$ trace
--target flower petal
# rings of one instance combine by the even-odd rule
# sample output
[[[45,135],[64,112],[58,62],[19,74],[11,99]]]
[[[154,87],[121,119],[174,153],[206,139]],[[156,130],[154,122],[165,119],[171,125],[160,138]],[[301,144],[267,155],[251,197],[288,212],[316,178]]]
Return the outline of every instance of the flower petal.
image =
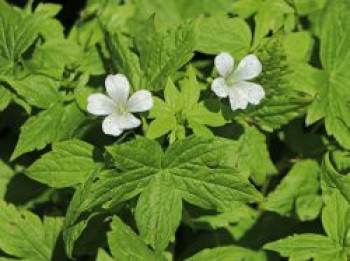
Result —
[[[230,91],[229,97],[231,109],[234,111],[240,109],[246,109],[248,102],[246,95],[237,88],[231,88]]]
[[[239,89],[241,93],[244,93],[248,102],[254,105],[258,105],[260,102],[265,96],[265,92],[261,85],[249,82],[240,82],[236,84],[235,87]]]
[[[115,113],[113,113],[105,118],[102,125],[103,132],[106,134],[114,136],[118,136],[125,130],[136,128],[140,126],[141,125],[141,121],[130,113],[121,114]]]
[[[100,116],[101,115],[108,115],[114,112],[115,110],[115,105],[112,99],[111,99],[105,95],[101,94],[93,94],[88,97],[87,102],[88,102],[87,107],[87,111],[92,114]]]
[[[120,123],[121,122],[120,117],[116,114],[115,113],[110,115],[105,118],[102,124],[102,129],[105,134],[115,136],[115,137],[120,135],[123,131],[121,128]]]
[[[120,127],[124,130],[136,128],[140,126],[141,125],[141,121],[130,113],[127,113],[120,116]]]
[[[120,104],[126,104],[128,97],[129,97],[130,87],[128,79],[123,75],[121,74],[117,74],[115,75],[109,75],[106,77],[105,84],[106,89],[108,94],[116,103]]]
[[[234,76],[237,81],[241,81],[248,80],[252,79],[256,77],[261,73],[262,69],[262,65],[256,55],[248,55],[242,59],[237,68],[235,71]]]
[[[141,90],[136,92],[130,97],[130,98],[127,103],[127,111],[130,112],[141,112],[149,110],[153,107],[153,101],[152,96],[150,92],[146,90]]]
[[[227,97],[229,93],[229,87],[228,87],[224,78],[218,78],[214,79],[211,85],[211,88],[212,90],[218,97],[223,98]]]
[[[234,58],[228,53],[227,52],[223,52],[216,56],[214,62],[216,68],[220,75],[225,78],[228,77],[233,70],[234,68]]]

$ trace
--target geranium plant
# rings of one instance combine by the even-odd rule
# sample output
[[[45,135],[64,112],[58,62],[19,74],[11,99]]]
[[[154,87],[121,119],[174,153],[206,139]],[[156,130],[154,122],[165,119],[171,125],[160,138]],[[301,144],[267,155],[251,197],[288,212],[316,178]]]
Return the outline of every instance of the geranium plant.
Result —
[[[203,261],[253,261],[284,260],[347,261],[350,257],[350,0],[88,0],[83,3],[73,1],[59,4],[36,1],[0,1],[0,260],[47,261],[84,260],[109,261],[163,261],[170,260]]]

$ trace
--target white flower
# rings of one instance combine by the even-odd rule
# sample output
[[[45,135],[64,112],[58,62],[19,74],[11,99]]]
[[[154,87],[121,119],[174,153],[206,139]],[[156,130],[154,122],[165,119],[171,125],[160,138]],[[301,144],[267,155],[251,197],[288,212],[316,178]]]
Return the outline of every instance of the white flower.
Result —
[[[129,82],[125,76],[121,74],[114,75],[108,75],[105,81],[105,85],[108,96],[101,94],[93,94],[88,97],[87,111],[98,116],[107,116],[104,120],[102,125],[103,133],[114,136],[118,136],[125,130],[136,128],[141,125],[141,121],[132,114],[133,113],[146,111],[151,109],[153,105],[153,101],[151,93],[145,90],[141,90],[136,92],[129,98],[130,87]]]
[[[234,67],[234,58],[229,54],[224,52],[215,57],[215,66],[221,77],[214,79],[210,88],[215,92],[215,94],[221,98],[229,97],[231,108],[232,110],[245,109],[249,103],[255,105],[259,104],[261,100],[265,97],[265,93],[261,85],[247,81],[248,80],[252,80],[260,74],[262,70],[262,65],[255,55],[248,55],[243,58],[236,69]]]

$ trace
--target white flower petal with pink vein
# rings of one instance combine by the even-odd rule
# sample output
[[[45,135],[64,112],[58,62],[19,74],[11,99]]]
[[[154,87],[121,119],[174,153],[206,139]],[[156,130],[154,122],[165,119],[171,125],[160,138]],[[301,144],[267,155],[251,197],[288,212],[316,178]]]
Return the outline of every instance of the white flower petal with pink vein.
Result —
[[[229,76],[233,70],[234,68],[234,60],[232,56],[228,53],[224,52],[215,57],[214,63],[217,70],[221,76],[225,78]]]
[[[105,81],[105,86],[109,97],[119,104],[126,104],[128,97],[129,97],[130,87],[128,79],[123,75],[121,74],[117,74],[115,75],[108,75]]]
[[[149,110],[153,107],[153,101],[152,96],[150,92],[146,90],[141,90],[139,91],[138,91],[131,96],[127,103],[127,108],[128,112],[143,112]]]
[[[115,105],[112,99],[111,99],[105,95],[101,94],[91,94],[88,98],[87,111],[92,114],[99,116],[106,115],[113,113],[115,109]]]
[[[261,73],[262,69],[262,65],[257,56],[250,54],[252,55],[248,55],[242,59],[234,73],[234,77],[237,81],[241,81],[250,80],[255,78]]]

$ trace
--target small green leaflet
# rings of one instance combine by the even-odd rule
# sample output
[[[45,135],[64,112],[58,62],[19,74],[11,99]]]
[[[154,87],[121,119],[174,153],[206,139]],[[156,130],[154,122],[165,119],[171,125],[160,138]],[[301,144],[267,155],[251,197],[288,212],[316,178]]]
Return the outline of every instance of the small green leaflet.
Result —
[[[350,148],[350,122],[349,105],[350,99],[349,76],[347,70],[349,63],[350,51],[349,47],[350,41],[350,21],[347,11],[350,5],[348,1],[342,0],[337,1],[328,1],[321,20],[321,44],[320,57],[324,71],[328,76],[326,80],[320,85],[315,86],[317,93],[317,97],[310,107],[308,111],[306,122],[310,125],[321,119],[325,119],[326,130],[329,135],[333,135],[340,145],[348,149]]]
[[[262,0],[238,0],[233,3],[232,4],[232,11],[236,14],[245,19],[255,14],[260,7],[262,3]]]
[[[77,140],[71,140],[67,141],[54,143],[51,152],[47,153],[41,158],[33,163],[27,170],[27,175],[31,178],[45,184],[49,185],[50,187],[59,188],[73,186],[77,184],[82,183],[87,179],[92,170],[96,167],[96,163],[94,161],[94,147],[87,143]]]
[[[314,41],[311,34],[307,31],[300,31],[302,32],[297,32],[286,34],[283,38],[283,45],[287,58],[290,63],[307,63],[310,58],[314,45]]]
[[[254,46],[258,46],[263,40],[266,35],[270,32],[274,32],[283,27],[287,31],[291,31],[294,27],[294,9],[284,0],[267,0],[265,1],[260,1],[259,7],[255,16],[254,17],[255,25],[254,42]]]
[[[164,101],[158,98],[154,98],[155,103],[150,113],[149,117],[154,120],[151,122],[147,131],[147,137],[152,138],[157,138],[167,133],[171,132],[169,136],[171,143],[176,139],[184,138],[186,133],[185,130],[187,128],[191,129],[195,134],[209,137],[213,135],[211,131],[207,126],[214,127],[218,127],[224,125],[226,121],[221,113],[218,102],[211,100],[207,100],[199,102],[200,96],[200,88],[196,78],[195,72],[193,68],[189,66],[186,77],[179,84],[181,88],[179,91],[173,82],[169,79],[164,91]]]
[[[325,230],[328,236],[335,242],[339,245],[345,247],[349,246],[350,240],[349,234],[350,230],[350,204],[346,200],[340,193],[339,191],[335,190],[329,195],[326,194],[325,199],[326,206],[323,211],[322,216],[322,222]]]
[[[88,195],[93,181],[97,175],[100,171],[100,167],[98,166],[91,170],[89,177],[84,183],[77,187],[77,189],[73,196],[73,197],[69,204],[66,215],[64,223],[63,230],[62,234],[65,245],[66,252],[69,257],[73,258],[74,243],[81,235],[84,230],[88,224],[88,222],[92,220],[98,213],[95,215],[90,215],[87,219],[78,220],[81,213],[79,209]]]
[[[6,253],[14,257],[21,258],[15,260],[36,261],[50,261],[52,260],[58,237],[61,231],[62,219],[50,217],[45,217],[43,222],[41,222],[40,218],[32,213],[27,211],[19,211],[13,206],[2,201],[0,201],[0,234],[5,236],[0,237],[0,249]]]
[[[265,207],[266,209],[280,214],[284,216],[290,216],[295,210],[299,219],[303,221],[315,219],[319,214],[323,204],[322,199],[318,192],[320,189],[319,179],[320,173],[320,168],[317,162],[312,160],[304,160],[294,164],[294,165],[290,171],[283,179],[276,189],[268,195]]]
[[[143,191],[137,203],[135,214],[135,218],[141,235],[145,242],[153,246],[157,250],[163,250],[168,246],[169,240],[172,240],[175,232],[180,224],[182,213],[182,202],[181,193],[174,188],[174,185],[170,177],[157,175],[154,178]],[[156,231],[160,231],[160,233],[154,232]]]
[[[239,167],[243,169],[248,171],[250,177],[259,185],[264,183],[268,175],[275,174],[277,171],[270,158],[269,152],[267,147],[265,134],[260,133],[258,129],[245,125],[244,132],[241,136],[239,142],[240,144],[238,152],[239,162]]]
[[[240,261],[244,260],[255,261],[267,261],[267,258],[263,252],[258,252],[245,248],[237,246],[228,246],[226,247],[219,247],[211,249],[206,249],[202,251],[190,258],[186,259],[186,261]]]
[[[169,0],[166,2],[162,0],[154,0],[150,1],[146,0],[133,0],[132,2],[135,4],[137,11],[135,15],[135,19],[147,20],[149,17],[154,15],[160,19],[162,23],[164,23],[167,25],[176,25],[190,18],[197,18],[203,14],[215,15],[227,13],[230,9],[231,5],[232,4],[230,0],[217,0],[214,2],[211,0],[193,0],[189,1],[185,0]]]
[[[224,212],[213,215],[205,215],[200,217],[193,220],[195,227],[201,229],[205,228],[212,232],[212,228],[213,229],[217,230],[222,228],[227,230],[232,236],[236,240],[240,240],[253,226],[257,221],[259,217],[259,212],[247,205],[239,202],[235,202],[230,209],[224,211]],[[203,225],[208,224],[209,228]]]
[[[200,207],[223,211],[231,206],[232,202],[238,201],[245,202],[252,202],[261,200],[262,196],[248,181],[245,177],[232,168],[224,165],[226,161],[226,154],[232,144],[226,140],[215,138],[207,138],[196,136],[191,136],[173,144],[164,152],[157,142],[149,139],[140,137],[133,141],[108,147],[107,150],[112,157],[116,169],[100,172],[89,187],[86,196],[78,207],[73,209],[76,214],[91,210],[99,206],[108,209],[141,193],[135,212],[136,222],[141,235],[148,244],[158,251],[163,251],[173,237],[181,218],[181,198]],[[148,229],[150,225],[163,224],[156,229]],[[167,220],[167,222],[157,222],[160,220]]]
[[[186,23],[168,31],[152,31],[150,36],[153,41],[142,41],[138,46],[140,53],[140,57],[131,51],[127,38],[120,34],[111,34],[106,31],[106,42],[109,50],[116,70],[125,74],[131,82],[133,90],[145,89],[158,91],[165,88],[166,80],[170,77],[180,68],[192,58],[196,43],[195,34],[195,23]]]
[[[105,250],[101,248],[101,249],[98,250],[98,254],[96,260],[97,261],[114,261],[114,259],[110,256],[109,255]]]
[[[327,1],[328,0],[293,0],[296,11],[301,15],[306,15],[314,13],[314,12],[322,10],[322,9],[325,5]]]
[[[6,163],[1,160],[0,161],[0,200],[4,200],[7,190],[7,186],[8,186],[11,180],[15,173],[14,172]]]
[[[114,68],[119,72],[124,74],[130,82],[131,88],[135,91],[139,89],[144,89],[146,84],[146,79],[144,73],[140,67],[139,59],[135,53],[130,50],[128,38],[119,33],[112,34],[105,31],[106,44],[110,54]]]
[[[185,64],[192,58],[195,47],[196,41],[195,33],[196,29],[196,24],[193,22],[187,22],[169,31],[156,31],[150,32],[149,38],[150,36],[151,41],[142,41],[142,44],[137,45],[140,51],[140,63],[143,70],[148,81],[147,89],[156,91],[164,88],[168,78],[173,76],[175,72]]]
[[[238,60],[240,59],[249,52],[251,48],[252,34],[248,25],[243,19],[237,18],[211,17],[209,18],[204,18],[200,19],[198,23],[197,44],[196,50],[203,53],[215,55],[220,53],[224,51],[229,53]]]
[[[114,217],[111,226],[111,230],[108,234],[108,244],[111,250],[114,259],[105,259],[109,261],[112,260],[125,261],[130,260],[141,261],[146,260],[163,261],[167,260],[162,254],[158,254],[149,249],[139,236],[129,227],[121,221],[118,217]],[[252,261],[267,261],[266,256],[262,253],[256,252],[246,248],[235,246],[230,246],[228,247],[221,247],[210,249],[206,249],[189,258],[185,259],[187,261],[218,260],[223,261],[240,261],[244,258],[248,258]],[[103,253],[98,256],[104,256],[107,254]]]
[[[114,217],[114,218],[111,224],[111,230],[108,234],[108,244],[111,250],[112,254],[116,261],[127,261],[131,260],[140,261],[149,260],[159,261],[163,261],[167,260],[160,254],[157,254],[152,251],[148,247],[138,235],[136,235],[134,231],[120,220],[118,217]]]
[[[349,154],[344,153],[336,152],[326,154],[323,160],[322,169],[322,180],[325,182],[324,191],[328,191],[330,187],[338,190],[349,203],[350,205],[350,174],[345,175],[337,171],[337,166],[339,169],[343,169],[348,170],[349,166],[350,166],[349,161],[350,157]],[[342,157],[337,156],[337,154],[341,155]],[[346,160],[343,159],[348,159]]]
[[[3,4],[2,8],[6,9],[0,12],[0,73],[11,73],[15,66],[17,66],[22,54],[25,52],[38,36],[38,26],[42,20],[41,16],[30,15],[22,11],[20,11],[8,5]]]
[[[311,259],[323,261],[346,261],[346,256],[341,259],[337,259],[339,251],[342,249],[336,245],[333,241],[325,236],[314,234],[302,234],[288,237],[272,243],[268,243],[268,244],[264,246],[264,249],[279,252],[283,256],[288,257],[292,260],[306,261]]]
[[[23,154],[35,150],[43,149],[48,144],[57,141],[64,140],[70,138],[74,135],[74,131],[78,128],[80,123],[84,120],[84,115],[80,110],[75,103],[72,103],[66,106],[59,104],[53,104],[46,110],[42,111],[36,115],[29,118],[22,126],[20,135],[15,150],[10,158],[13,160]]]
[[[82,62],[83,58],[83,53],[81,48],[77,44],[72,41],[66,39],[62,39],[58,40],[56,39],[54,40],[49,40],[42,44],[37,46],[36,47],[30,60],[26,60],[24,63],[24,69],[30,73],[35,74],[40,74],[43,79],[43,75],[57,79],[61,79],[67,65],[70,68],[75,68],[79,66]]]
[[[322,220],[323,226],[328,236],[326,236],[315,234],[304,234],[291,236],[268,244],[264,246],[265,249],[279,252],[282,256],[286,256],[293,260],[307,261],[311,258],[322,261],[347,261],[349,253],[348,247],[349,241],[348,235],[350,227],[350,206],[349,204],[338,191],[334,191],[325,201],[326,205],[322,213]]]
[[[7,90],[1,82],[0,83],[0,112],[6,109],[8,105],[9,105],[12,99],[12,95],[11,91]]]
[[[26,100],[28,104],[40,108],[45,109],[49,108],[51,104],[62,102],[63,98],[59,91],[59,83],[51,78],[40,75],[31,75],[23,79],[15,80],[7,79],[8,84],[10,84],[12,88],[16,91],[18,95],[22,97]]]

